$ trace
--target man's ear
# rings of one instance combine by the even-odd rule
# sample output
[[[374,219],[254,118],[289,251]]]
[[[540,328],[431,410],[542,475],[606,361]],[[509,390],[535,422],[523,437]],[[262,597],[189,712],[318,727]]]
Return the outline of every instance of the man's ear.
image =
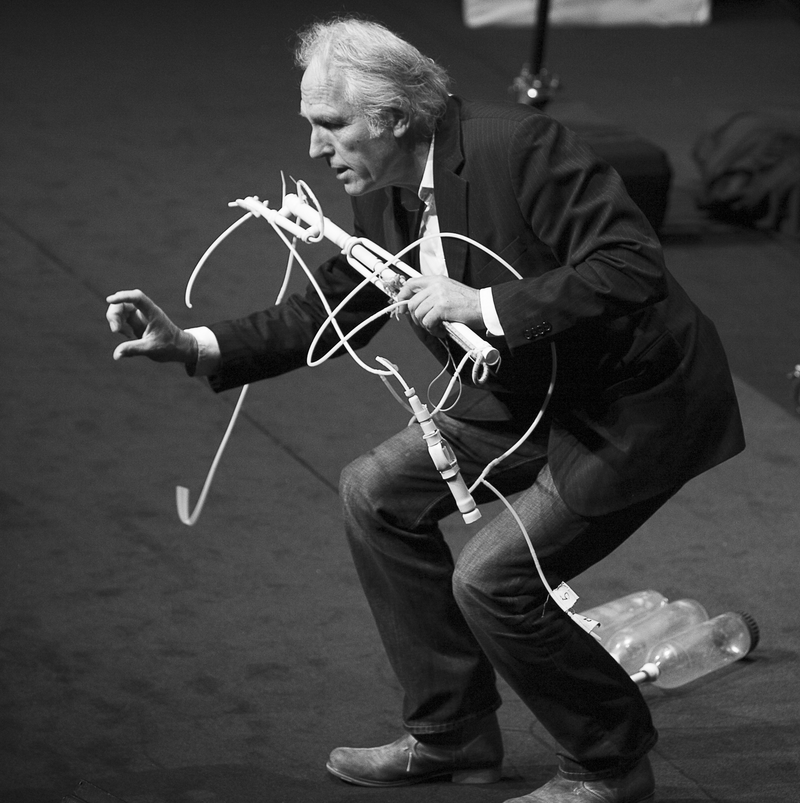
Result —
[[[390,127],[395,138],[400,139],[404,137],[411,129],[411,120],[408,114],[399,110],[392,110],[391,126]]]

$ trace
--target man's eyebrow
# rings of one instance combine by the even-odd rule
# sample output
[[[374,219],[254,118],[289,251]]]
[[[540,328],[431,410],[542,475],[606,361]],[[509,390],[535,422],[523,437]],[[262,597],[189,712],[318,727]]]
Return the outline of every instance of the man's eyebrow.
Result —
[[[320,113],[316,115],[312,114],[305,114],[301,107],[299,112],[299,116],[312,123],[325,126],[336,125],[344,125],[349,121],[344,115]]]

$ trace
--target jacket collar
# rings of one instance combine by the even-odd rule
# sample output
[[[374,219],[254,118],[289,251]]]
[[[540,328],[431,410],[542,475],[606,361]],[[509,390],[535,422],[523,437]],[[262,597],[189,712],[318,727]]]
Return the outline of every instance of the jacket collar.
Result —
[[[444,232],[454,232],[464,235],[468,234],[467,217],[467,182],[459,176],[464,160],[460,127],[461,102],[457,97],[450,97],[445,114],[436,129],[434,144],[434,190],[440,230]],[[408,233],[403,231],[402,219],[405,213],[400,206],[399,191],[395,188],[387,188],[383,219],[387,250],[395,253],[406,246]],[[462,240],[454,238],[443,238],[443,248],[450,278],[461,281],[465,273],[468,249],[467,244]]]
[[[440,232],[452,232],[464,235],[468,234],[467,198],[468,184],[460,175],[464,162],[464,157],[461,130],[461,100],[451,95],[448,103],[445,115],[437,127],[434,145],[434,188]],[[450,278],[461,281],[465,275],[468,249],[467,243],[462,240],[453,238],[443,238],[443,248]]]
[[[464,160],[460,122],[462,102],[458,97],[452,96],[448,99],[445,114],[437,125],[436,134],[435,164],[436,170],[440,172],[444,170],[455,173],[459,172]]]

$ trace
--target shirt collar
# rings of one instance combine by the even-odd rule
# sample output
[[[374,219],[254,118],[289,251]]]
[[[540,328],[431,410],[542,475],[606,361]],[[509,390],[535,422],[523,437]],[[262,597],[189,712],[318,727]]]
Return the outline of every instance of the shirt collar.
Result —
[[[434,140],[432,139],[429,149],[423,174],[418,191],[418,196],[423,202],[427,201],[428,196],[432,195],[434,190],[434,173],[433,168],[434,146]]]

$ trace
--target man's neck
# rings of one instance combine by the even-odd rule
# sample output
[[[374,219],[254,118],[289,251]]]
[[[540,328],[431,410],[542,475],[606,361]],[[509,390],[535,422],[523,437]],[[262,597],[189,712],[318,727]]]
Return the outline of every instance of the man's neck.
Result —
[[[409,192],[416,196],[418,192],[425,170],[431,145],[431,141],[424,140],[416,143],[410,147],[409,154],[409,168],[406,175],[408,179],[398,184],[401,189]]]

